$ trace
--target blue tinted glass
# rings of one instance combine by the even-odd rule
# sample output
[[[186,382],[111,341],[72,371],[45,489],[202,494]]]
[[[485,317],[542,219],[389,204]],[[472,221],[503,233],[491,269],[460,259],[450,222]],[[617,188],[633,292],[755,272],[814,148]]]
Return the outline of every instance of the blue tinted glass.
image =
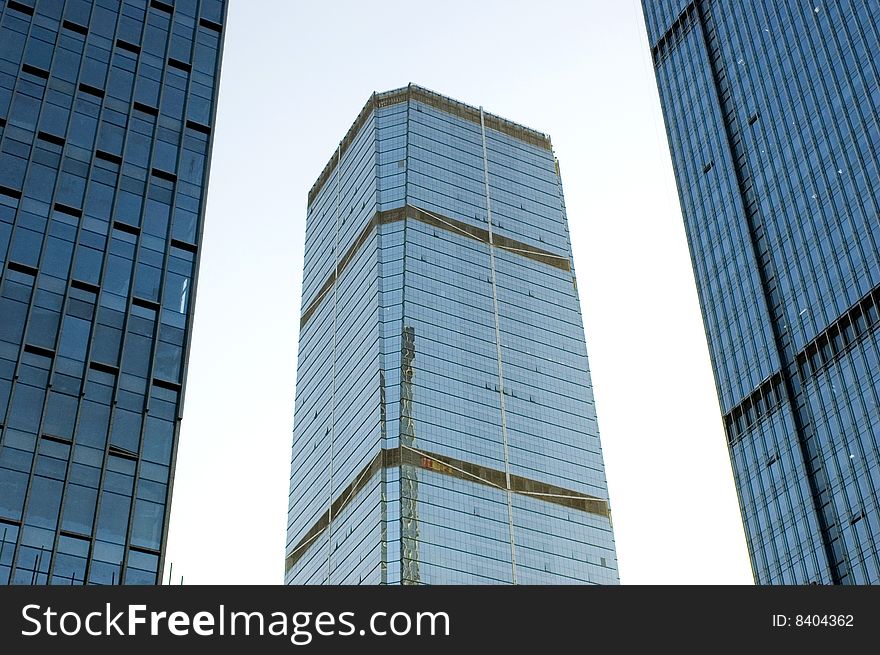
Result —
[[[166,488],[179,423],[183,370],[193,313],[189,298],[204,211],[201,199],[209,162],[216,83],[226,2],[177,3],[168,11],[145,2],[54,0],[37,3],[33,13],[0,1],[0,163],[0,576],[0,583],[155,583],[164,548]],[[189,75],[166,59],[169,49],[179,61],[188,61],[197,41],[208,49],[200,60],[199,85],[189,85]],[[200,117],[195,130],[182,122],[191,105]],[[168,239],[172,215],[176,217],[172,237],[188,244],[183,252]],[[211,21],[205,25],[196,11],[202,4]],[[135,470],[141,470],[142,486],[135,487]],[[140,55],[124,44],[140,45]]]
[[[781,3],[768,0],[720,2],[642,1],[677,183],[755,579],[759,584],[880,583],[880,505],[878,384],[880,365],[878,309],[880,305],[880,229],[877,222],[880,94],[874,66],[880,43],[880,7],[875,3]]]
[[[489,115],[481,116],[479,110],[413,86],[373,97],[309,195],[287,545],[287,583],[376,584],[618,583],[617,566],[593,396],[558,171],[548,137]]]

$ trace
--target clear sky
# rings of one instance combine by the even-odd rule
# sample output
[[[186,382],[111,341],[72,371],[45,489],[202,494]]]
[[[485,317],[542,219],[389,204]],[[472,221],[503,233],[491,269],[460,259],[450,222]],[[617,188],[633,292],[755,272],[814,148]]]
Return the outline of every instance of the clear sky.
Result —
[[[549,134],[560,162],[609,487],[621,580],[625,584],[751,584],[751,574],[640,7],[638,0],[446,0],[336,1],[230,0],[190,362],[172,507],[165,580],[173,563],[173,583],[282,583],[307,192],[371,93],[412,82]]]

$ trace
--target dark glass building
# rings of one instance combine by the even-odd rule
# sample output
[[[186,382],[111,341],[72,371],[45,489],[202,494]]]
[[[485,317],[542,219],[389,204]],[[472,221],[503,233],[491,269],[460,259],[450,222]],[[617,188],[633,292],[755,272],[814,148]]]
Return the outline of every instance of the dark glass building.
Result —
[[[759,584],[880,583],[880,334],[878,316],[880,301],[880,72],[880,6],[877,2],[745,0],[642,0],[683,214],[755,579]]]
[[[618,576],[605,476],[559,171],[547,136],[414,85],[371,96],[309,193],[289,511],[285,582],[295,584],[455,584],[618,583]]]
[[[185,375],[226,6],[222,0],[0,0],[0,425],[0,584],[156,583],[161,572]]]

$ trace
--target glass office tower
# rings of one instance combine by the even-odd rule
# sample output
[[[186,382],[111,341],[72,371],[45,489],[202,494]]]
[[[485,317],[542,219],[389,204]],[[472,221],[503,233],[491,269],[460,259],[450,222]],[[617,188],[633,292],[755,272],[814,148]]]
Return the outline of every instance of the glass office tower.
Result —
[[[412,85],[371,97],[309,192],[285,581],[294,584],[449,584],[618,583],[607,491],[560,178],[548,136]]]
[[[0,584],[156,584],[162,563],[181,408],[212,133],[225,8],[223,0],[54,0],[0,0],[0,409]]]
[[[877,315],[880,302],[880,169],[880,93],[877,58],[880,47],[880,6],[877,2],[744,0],[642,1],[679,193],[755,579],[759,584],[880,583],[880,334]]]

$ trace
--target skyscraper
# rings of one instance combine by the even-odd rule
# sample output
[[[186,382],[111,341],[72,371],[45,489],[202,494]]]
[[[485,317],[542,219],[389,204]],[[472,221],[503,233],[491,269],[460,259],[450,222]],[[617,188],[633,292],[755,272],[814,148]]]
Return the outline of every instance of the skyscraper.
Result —
[[[618,578],[607,491],[560,178],[549,137],[415,85],[371,96],[309,193],[289,511],[285,582],[297,584],[616,583]]]
[[[880,92],[876,54],[880,51],[880,6],[877,2],[740,0],[642,1],[671,152],[755,580],[759,583],[880,583],[880,336],[877,313],[880,302],[880,170]]]
[[[65,0],[0,0],[0,410],[0,583],[108,584],[157,582],[161,571],[186,368],[225,13],[224,0]]]

